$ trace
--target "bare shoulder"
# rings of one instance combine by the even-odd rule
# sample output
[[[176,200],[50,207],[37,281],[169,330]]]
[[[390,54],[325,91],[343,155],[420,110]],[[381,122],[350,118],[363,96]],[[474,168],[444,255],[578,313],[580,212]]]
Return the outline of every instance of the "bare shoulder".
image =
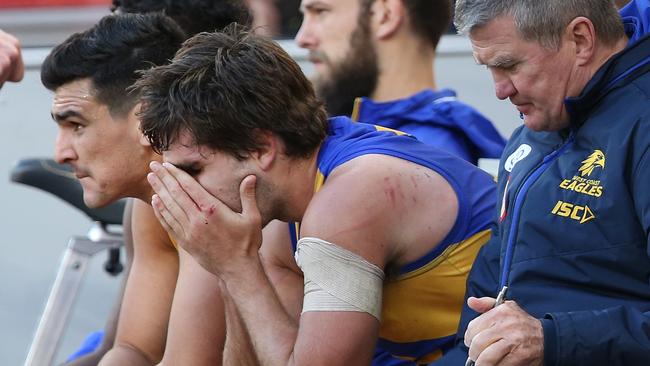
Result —
[[[395,157],[374,154],[355,158],[332,172],[310,203],[302,221],[301,236],[315,236],[349,248],[380,266],[392,262],[405,260],[426,252],[443,239],[456,221],[458,201],[454,190],[444,177],[429,168]],[[367,251],[373,252],[376,257],[365,255]]]
[[[145,246],[154,247],[167,252],[176,252],[176,249],[168,234],[161,225],[155,216],[153,209],[150,205],[138,199],[134,199],[131,216],[131,232],[133,236],[133,242],[136,252],[139,246]]]

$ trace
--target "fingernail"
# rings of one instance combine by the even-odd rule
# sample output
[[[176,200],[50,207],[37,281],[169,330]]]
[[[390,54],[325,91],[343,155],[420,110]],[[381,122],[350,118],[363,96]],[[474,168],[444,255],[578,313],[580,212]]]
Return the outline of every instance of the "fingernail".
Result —
[[[151,161],[149,165],[151,170],[153,171],[157,171],[159,168],[159,163],[156,161]]]

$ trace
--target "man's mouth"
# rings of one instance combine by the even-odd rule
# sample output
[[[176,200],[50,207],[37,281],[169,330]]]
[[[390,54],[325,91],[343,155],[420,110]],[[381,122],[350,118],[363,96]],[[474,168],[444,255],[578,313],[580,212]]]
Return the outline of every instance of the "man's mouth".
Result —
[[[516,108],[520,113],[521,114],[526,115],[530,113],[533,106],[532,104],[528,103],[525,103],[521,104],[514,104]]]
[[[86,173],[79,171],[75,170],[74,173],[75,177],[78,179],[82,179],[90,176]]]

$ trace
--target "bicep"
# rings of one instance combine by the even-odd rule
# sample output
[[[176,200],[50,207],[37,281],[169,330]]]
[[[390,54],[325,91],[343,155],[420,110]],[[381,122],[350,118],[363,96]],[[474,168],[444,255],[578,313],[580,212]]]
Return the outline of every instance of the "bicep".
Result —
[[[164,348],[171,305],[178,272],[178,254],[171,244],[169,238],[156,219],[150,206],[140,201],[135,201],[133,209],[131,234],[133,235],[134,251],[133,260],[129,274],[119,319],[115,345],[123,345],[136,349],[151,360],[159,360],[162,356]]]

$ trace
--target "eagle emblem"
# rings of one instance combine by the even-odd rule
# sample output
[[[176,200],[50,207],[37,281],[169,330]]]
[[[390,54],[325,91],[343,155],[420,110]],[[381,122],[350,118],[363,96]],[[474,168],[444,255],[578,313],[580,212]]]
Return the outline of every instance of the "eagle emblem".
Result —
[[[578,169],[582,176],[589,176],[593,171],[596,167],[600,167],[604,169],[605,165],[605,157],[604,153],[600,150],[595,150],[588,158],[581,162],[582,164],[580,168]]]

